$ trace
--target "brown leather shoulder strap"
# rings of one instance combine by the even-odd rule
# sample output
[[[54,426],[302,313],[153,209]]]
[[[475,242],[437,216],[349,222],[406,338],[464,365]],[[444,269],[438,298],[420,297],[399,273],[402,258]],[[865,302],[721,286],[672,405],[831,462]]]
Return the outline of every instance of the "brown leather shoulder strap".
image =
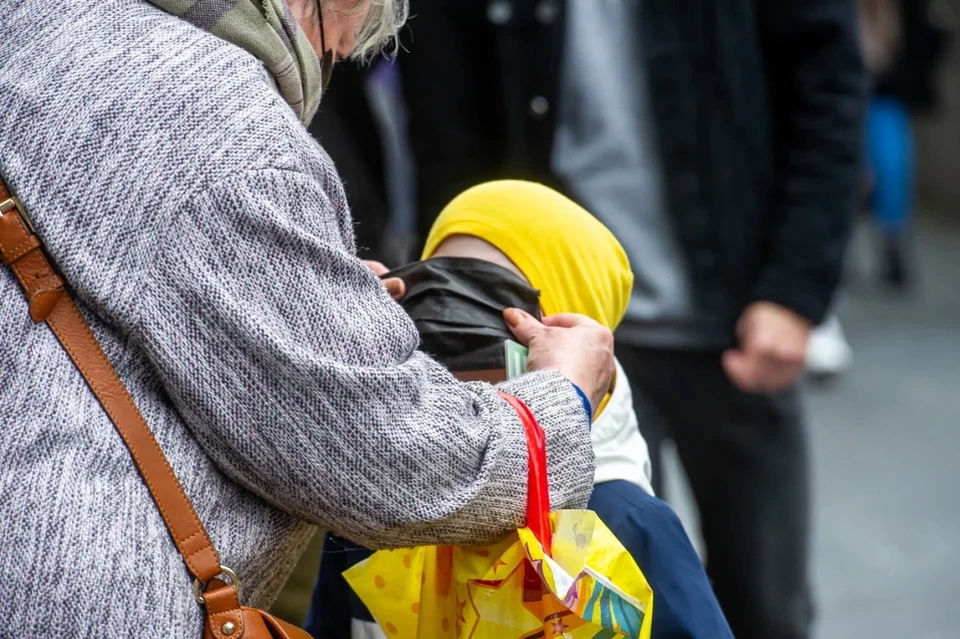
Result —
[[[64,288],[64,281],[55,273],[23,208],[0,181],[0,259],[11,268],[22,286],[29,304],[30,317],[36,322],[46,322],[58,339],[109,416],[128,448],[158,508],[175,543],[193,577],[204,584],[221,573],[219,558],[189,499],[184,492],[154,436],[96,340],[79,310]]]

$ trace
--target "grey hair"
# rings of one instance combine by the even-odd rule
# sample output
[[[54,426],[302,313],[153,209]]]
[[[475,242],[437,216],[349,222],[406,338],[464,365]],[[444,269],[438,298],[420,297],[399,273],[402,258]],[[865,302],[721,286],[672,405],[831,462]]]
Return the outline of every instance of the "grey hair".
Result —
[[[345,11],[361,11],[369,5],[369,12],[357,36],[351,58],[356,60],[367,61],[379,53],[395,54],[399,48],[398,33],[407,20],[409,9],[408,0],[355,0],[352,8]],[[322,0],[323,5],[335,5],[338,0]]]

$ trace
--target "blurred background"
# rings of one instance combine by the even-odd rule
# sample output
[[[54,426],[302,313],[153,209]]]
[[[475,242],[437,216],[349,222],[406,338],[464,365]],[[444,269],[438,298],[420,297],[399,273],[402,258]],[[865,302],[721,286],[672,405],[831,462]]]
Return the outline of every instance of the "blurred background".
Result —
[[[941,66],[936,70],[935,79],[942,101],[936,112],[917,119],[916,124],[919,170],[918,174],[921,203],[927,205],[931,212],[936,211],[953,217],[956,222],[960,205],[960,181],[957,176],[960,135],[960,50],[954,40],[947,50]],[[944,0],[943,6],[948,7],[950,13],[943,19],[953,22],[960,16],[960,0]]]
[[[891,27],[888,4],[866,1],[859,6],[878,38],[890,37],[891,29],[911,59],[903,68],[878,82],[867,123],[862,193],[857,229],[849,251],[845,281],[832,319],[811,343],[810,372],[805,383],[814,475],[814,579],[818,609],[817,636],[827,639],[954,639],[960,635],[960,466],[956,458],[960,451],[960,49],[953,34],[960,11],[960,0],[914,3],[925,19],[948,34],[937,51],[928,50],[929,36],[904,23]],[[382,234],[378,257],[396,265],[410,259],[416,243],[414,173],[404,132],[406,115],[392,65],[383,62],[364,81],[369,106],[378,123],[387,178],[387,209],[377,231]],[[667,453],[667,499],[677,508],[692,537],[698,538],[696,512],[675,456]],[[337,124],[328,117],[318,137],[337,136]],[[364,188],[346,183],[352,198]],[[416,33],[417,17],[409,26]]]

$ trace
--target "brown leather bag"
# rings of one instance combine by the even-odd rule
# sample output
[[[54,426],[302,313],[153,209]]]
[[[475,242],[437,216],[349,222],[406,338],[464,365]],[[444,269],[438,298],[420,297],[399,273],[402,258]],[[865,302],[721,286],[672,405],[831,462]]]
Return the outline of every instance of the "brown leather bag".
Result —
[[[205,611],[204,639],[311,639],[309,634],[261,610],[242,606],[239,602],[239,581],[233,571],[222,565],[209,537],[156,440],[65,287],[64,280],[55,272],[21,203],[9,193],[0,179],[0,259],[11,268],[22,287],[28,302],[29,316],[37,323],[47,323],[107,413],[129,450],[194,581],[194,596]]]

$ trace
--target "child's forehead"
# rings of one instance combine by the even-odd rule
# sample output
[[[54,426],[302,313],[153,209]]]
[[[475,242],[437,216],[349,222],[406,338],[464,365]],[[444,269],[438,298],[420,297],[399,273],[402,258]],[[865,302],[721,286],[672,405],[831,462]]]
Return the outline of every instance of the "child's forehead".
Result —
[[[510,258],[492,243],[474,236],[457,234],[444,239],[433,253],[430,258],[445,257],[457,257],[478,259],[490,262],[509,270],[529,283],[528,279]]]

